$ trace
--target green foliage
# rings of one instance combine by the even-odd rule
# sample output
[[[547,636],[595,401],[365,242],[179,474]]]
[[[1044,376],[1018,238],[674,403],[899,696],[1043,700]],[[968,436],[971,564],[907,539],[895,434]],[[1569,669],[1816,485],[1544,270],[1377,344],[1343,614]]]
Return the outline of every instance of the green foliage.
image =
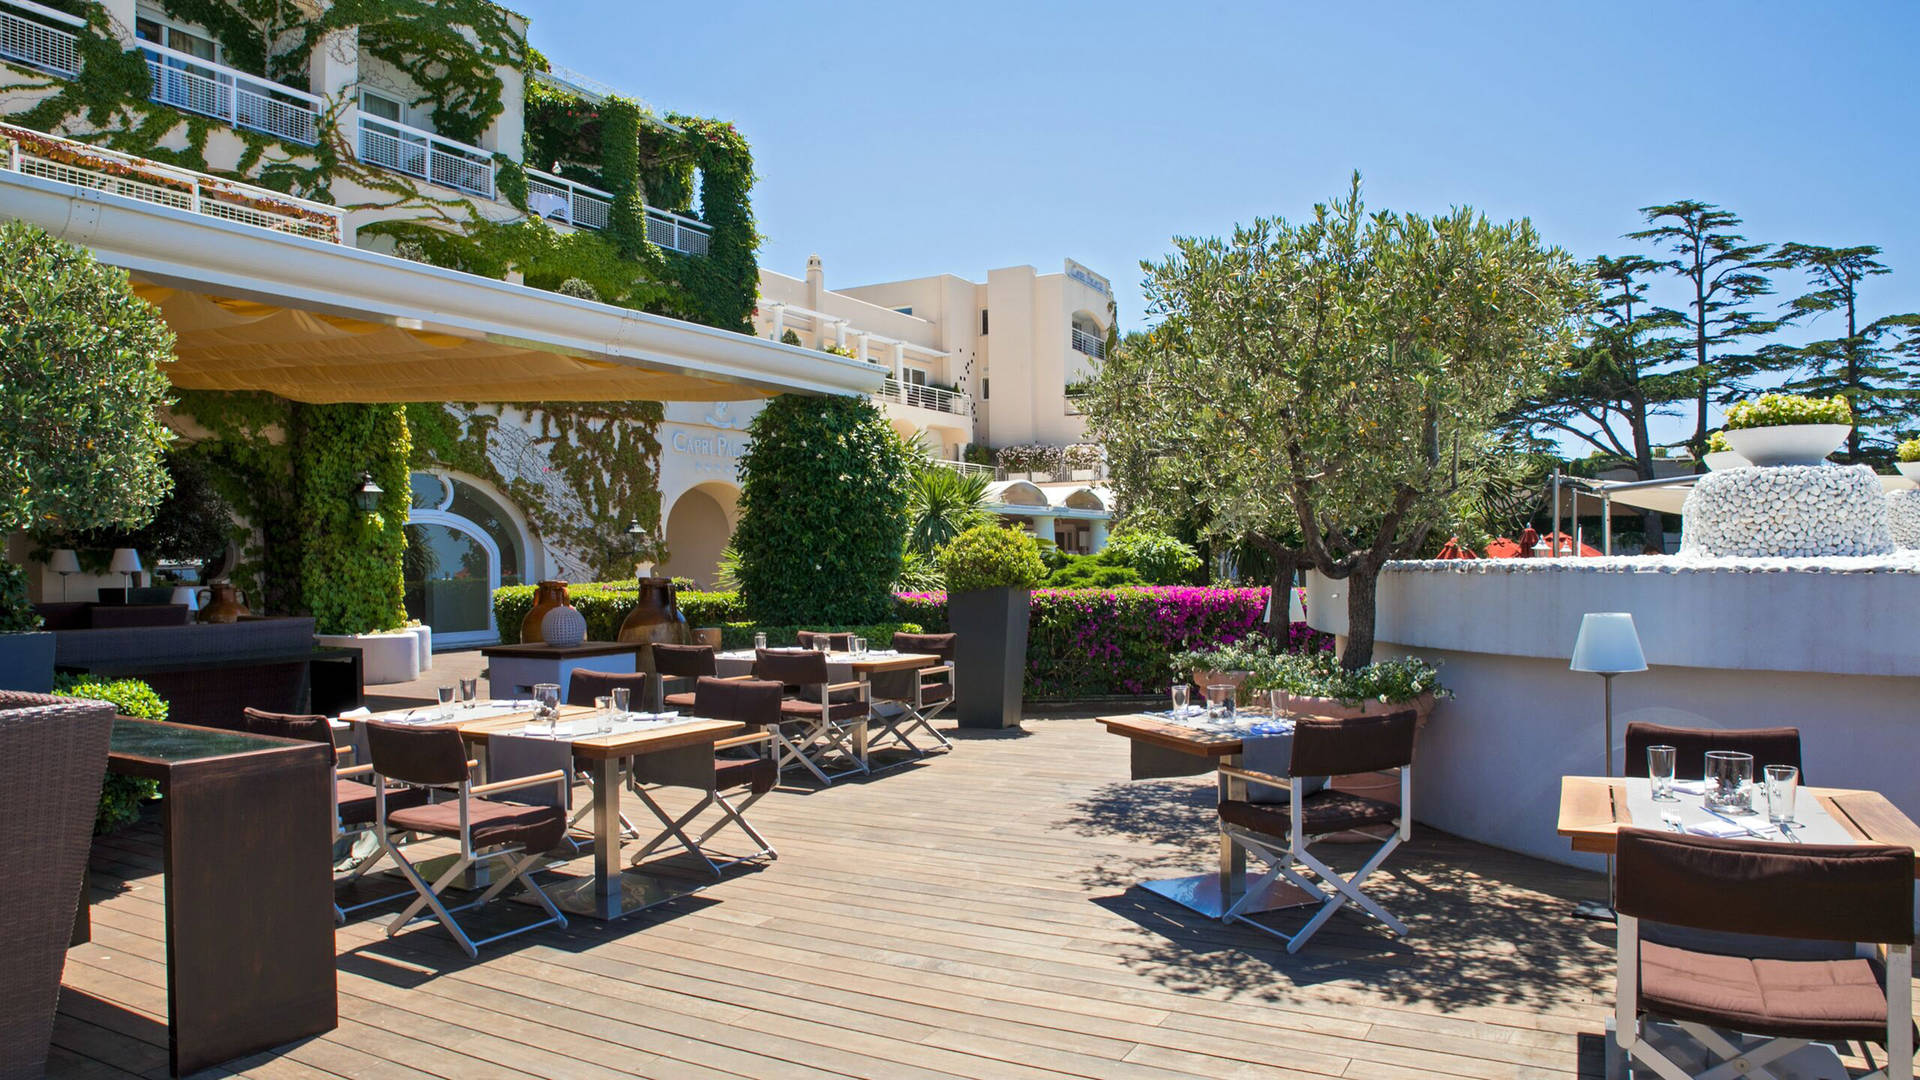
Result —
[[[1123,565],[1104,551],[1093,555],[1062,555],[1060,565],[1049,573],[1044,580],[1048,588],[1114,588],[1150,584],[1140,573],[1130,566]]]
[[[962,592],[1001,587],[1029,589],[1040,584],[1047,575],[1038,544],[1032,536],[1021,530],[988,523],[967,529],[939,551],[937,558],[950,592]]]
[[[616,641],[620,625],[636,604],[638,595],[637,581],[570,583],[568,596],[587,621],[589,640]],[[699,592],[682,590],[677,592],[678,603],[691,628],[709,627],[745,620],[746,610],[737,592]],[[518,643],[521,622],[534,602],[535,585],[506,586],[494,591],[492,602],[497,625],[503,644]]]
[[[1428,692],[1438,697],[1451,696],[1440,681],[1435,666],[1415,656],[1375,662],[1351,671],[1338,664],[1329,652],[1280,654],[1250,669],[1253,673],[1247,684],[1252,689],[1282,690],[1294,696],[1328,698],[1350,706],[1369,700],[1391,703],[1410,702]]]
[[[1176,653],[1170,658],[1169,671],[1176,678],[1191,676],[1197,672],[1262,672],[1270,669],[1281,653],[1271,638],[1255,636],[1229,643],[1206,645],[1200,648]]]
[[[95,676],[63,675],[56,676],[54,692],[64,696],[112,702],[120,715],[162,722],[168,718],[168,705],[144,682],[132,679],[106,680]],[[129,777],[109,772],[104,777],[93,830],[95,835],[104,835],[138,819],[141,804],[159,796],[158,781]]]
[[[944,591],[946,587],[945,579],[934,557],[909,550],[904,553],[901,568],[892,587],[894,592],[923,592]]]
[[[306,540],[300,572],[301,591],[319,634],[360,634],[393,630],[404,626],[402,558],[406,544],[404,528],[410,507],[409,437],[404,408],[398,405],[295,405],[294,410],[295,491],[299,526]],[[383,491],[377,510],[369,514],[357,508],[352,498],[367,471]]]
[[[135,548],[150,563],[163,560],[198,563],[203,569],[222,560],[235,528],[232,509],[218,489],[204,457],[178,445],[166,455],[165,465],[172,487],[148,524],[136,530],[112,529],[53,534],[43,531],[35,535],[44,546],[72,548],[82,552],[104,552],[123,547]]]
[[[0,557],[0,634],[28,632],[41,628],[42,620],[33,610],[29,598],[26,576],[23,568]]]
[[[1899,462],[1905,463],[1920,462],[1920,437],[1903,441],[1896,447],[1896,457]]]
[[[597,289],[590,283],[578,277],[569,277],[553,290],[559,294],[586,300],[599,302],[601,297]]]
[[[1202,565],[1202,560],[1192,547],[1170,535],[1153,530],[1126,528],[1114,532],[1100,554],[1107,557],[1114,565],[1130,568],[1147,584],[1160,585],[1180,584]]]
[[[1706,449],[1710,453],[1731,452],[1731,446],[1727,441],[1723,431],[1715,431],[1710,433]]]
[[[133,294],[125,271],[99,264],[89,251],[64,242],[29,224],[0,223],[0,531],[140,526],[148,520],[169,489],[163,454],[172,436],[155,412],[168,402],[168,383],[159,366],[171,361],[174,338],[157,310]]]
[[[1726,430],[1739,430],[1763,427],[1805,424],[1852,424],[1852,413],[1848,400],[1840,395],[1824,400],[1785,394],[1765,394],[1755,399],[1734,403],[1726,412]]]
[[[991,517],[986,508],[990,478],[982,473],[963,474],[943,466],[925,463],[914,466],[909,476],[907,491],[907,543],[909,553],[929,555],[967,529],[988,522]]]
[[[771,624],[819,622],[861,623],[879,620],[890,608],[890,589],[900,570],[904,543],[907,462],[889,425],[871,401],[859,397],[782,395],[772,398],[750,424],[751,443],[739,463],[742,488],[734,544],[741,554],[740,579],[752,617]]]

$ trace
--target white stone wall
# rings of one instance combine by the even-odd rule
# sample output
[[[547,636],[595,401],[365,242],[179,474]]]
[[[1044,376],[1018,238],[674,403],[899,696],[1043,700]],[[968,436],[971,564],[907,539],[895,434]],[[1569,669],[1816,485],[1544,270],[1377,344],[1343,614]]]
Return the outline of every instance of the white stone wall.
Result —
[[[1747,557],[1854,556],[1882,554],[1895,550],[1882,486],[1877,476],[1866,466],[1784,466],[1765,468],[1745,468],[1711,472],[1699,480],[1685,501],[1682,555]]]
[[[1885,500],[1892,538],[1900,547],[1908,549],[1920,549],[1920,490],[1900,490],[1886,493]]]

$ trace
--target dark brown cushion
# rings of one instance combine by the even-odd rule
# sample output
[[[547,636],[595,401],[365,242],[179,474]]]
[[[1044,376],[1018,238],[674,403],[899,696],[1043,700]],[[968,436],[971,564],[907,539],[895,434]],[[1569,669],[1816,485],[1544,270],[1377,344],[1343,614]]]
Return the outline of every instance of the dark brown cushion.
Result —
[[[464,740],[454,728],[419,728],[369,721],[365,726],[367,747],[375,773],[392,780],[419,785],[457,785],[469,778]]]
[[[566,831],[566,812],[558,807],[522,805],[470,797],[468,813],[473,846],[478,847],[517,843],[530,852],[542,852],[556,846]],[[454,838],[460,836],[460,804],[457,799],[389,812],[388,821],[392,828]]]
[[[1698,1022],[1759,1035],[1884,1042],[1887,1028],[1887,1005],[1879,974],[1866,959],[1818,960],[1751,959],[1700,952],[1645,941],[1640,945],[1641,1012],[1662,1018]]]
[[[777,770],[771,758],[716,758],[714,790],[721,791],[737,788],[748,788],[755,793],[764,793],[772,789],[777,781]]]
[[[698,717],[739,722],[757,730],[780,723],[783,689],[782,685],[773,681],[725,679],[706,677],[699,680],[696,687],[693,711]]]
[[[1390,714],[1336,719],[1302,718],[1296,722],[1289,770],[1290,776],[1317,777],[1381,771],[1408,765],[1412,762],[1417,716],[1411,709]]]
[[[945,662],[951,662],[954,657],[954,649],[957,635],[952,633],[935,634],[896,633],[891,640],[890,647],[902,653],[919,653],[937,655]]]
[[[849,651],[852,646],[852,633],[848,632],[803,631],[797,633],[797,640],[803,647],[817,649],[823,638],[829,649],[841,652]]]
[[[821,717],[822,707],[819,701],[800,698],[786,698],[781,701],[780,712],[786,719],[811,721]],[[867,716],[868,707],[865,701],[852,700],[848,701],[835,701],[830,707],[829,720],[839,722]]]
[[[370,824],[377,820],[376,792],[371,784],[351,779],[336,779],[336,800],[341,824],[347,826]],[[389,811],[422,805],[427,802],[429,793],[423,788],[403,787],[388,787],[387,800]]]
[[[775,681],[790,687],[815,686],[829,682],[828,666],[825,654],[806,650],[758,649],[751,674],[754,678]]]
[[[666,694],[663,699],[664,705],[668,708],[692,710],[696,708],[697,696],[695,692]]]
[[[647,683],[649,676],[644,673],[623,673],[605,672],[586,669],[574,669],[569,678],[567,704],[574,706],[593,706],[596,698],[611,696],[612,690],[618,687],[626,687],[630,692],[630,708],[641,709],[649,702]]]
[[[1303,831],[1306,836],[1316,836],[1368,827],[1397,824],[1400,808],[1393,804],[1332,790],[1323,790],[1303,798]],[[1237,800],[1226,800],[1219,803],[1218,814],[1223,821],[1268,836],[1287,837],[1291,830],[1291,807],[1288,803],[1258,804]]]
[[[332,729],[327,717],[319,714],[298,715],[272,712],[249,707],[243,710],[245,730],[251,734],[304,741],[333,744]]]
[[[711,646],[691,645],[654,644],[652,648],[655,668],[661,677],[684,678],[697,678],[717,675],[715,651]]]
[[[1797,728],[1731,729],[1682,728],[1637,721],[1628,724],[1625,735],[1624,774],[1630,777],[1649,776],[1647,748],[1665,744],[1675,747],[1675,775],[1684,779],[1701,779],[1704,774],[1704,754],[1710,750],[1723,750],[1747,753],[1753,756],[1755,777],[1763,775],[1764,766],[1774,764],[1801,767],[1801,741]],[[1807,781],[1802,768],[1802,783]]]
[[[923,684],[920,691],[920,699],[923,704],[932,704],[948,700],[952,697],[952,685],[945,682],[929,682]]]

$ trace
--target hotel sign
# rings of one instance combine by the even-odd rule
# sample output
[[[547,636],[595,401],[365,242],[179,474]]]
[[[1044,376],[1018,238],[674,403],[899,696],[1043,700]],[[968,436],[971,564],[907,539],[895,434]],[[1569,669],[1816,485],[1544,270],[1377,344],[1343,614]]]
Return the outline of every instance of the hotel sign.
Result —
[[[1103,276],[1098,274],[1069,258],[1065,260],[1065,273],[1067,277],[1077,280],[1105,296],[1112,297],[1110,282]]]

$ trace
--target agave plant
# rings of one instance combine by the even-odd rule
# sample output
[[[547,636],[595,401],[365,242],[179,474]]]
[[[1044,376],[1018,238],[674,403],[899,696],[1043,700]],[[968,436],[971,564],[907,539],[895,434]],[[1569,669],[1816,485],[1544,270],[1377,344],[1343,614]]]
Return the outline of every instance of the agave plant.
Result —
[[[985,510],[990,477],[981,473],[963,474],[943,466],[927,465],[913,469],[909,479],[907,551],[928,555],[970,527],[990,521],[992,516]]]

